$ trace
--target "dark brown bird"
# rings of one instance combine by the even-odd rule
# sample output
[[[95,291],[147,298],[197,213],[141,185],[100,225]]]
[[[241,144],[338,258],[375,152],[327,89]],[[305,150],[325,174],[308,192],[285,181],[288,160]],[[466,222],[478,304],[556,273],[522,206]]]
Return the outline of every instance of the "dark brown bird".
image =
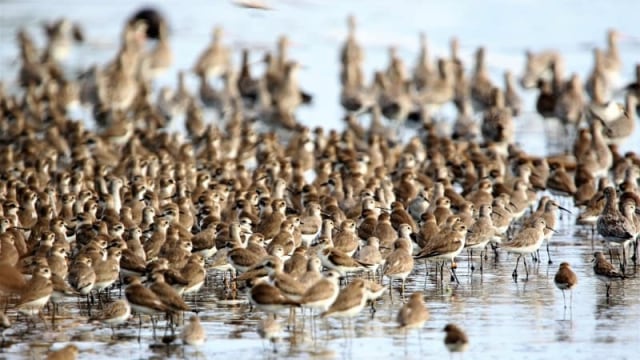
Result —
[[[576,274],[572,270],[569,263],[565,262],[562,262],[554,278],[554,282],[556,287],[561,290],[563,295],[564,307],[566,308],[565,290],[571,291],[578,281]],[[570,306],[572,306],[572,292],[571,292],[570,299]]]

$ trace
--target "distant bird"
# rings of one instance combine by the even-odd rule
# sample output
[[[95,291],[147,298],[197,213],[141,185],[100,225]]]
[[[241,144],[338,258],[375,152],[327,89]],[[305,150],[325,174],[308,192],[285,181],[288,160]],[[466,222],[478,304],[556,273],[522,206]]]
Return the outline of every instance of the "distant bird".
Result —
[[[181,334],[181,338],[184,344],[195,346],[201,345],[206,339],[206,334],[205,330],[201,324],[198,315],[192,315],[190,319],[188,324],[184,327]]]
[[[569,263],[565,262],[562,262],[554,278],[554,283],[557,288],[561,290],[563,295],[564,307],[566,308],[565,290],[570,290],[570,306],[572,306],[572,291],[573,287],[577,284],[578,280],[576,274],[572,270]]]
[[[401,329],[408,330],[406,329],[421,328],[425,322],[429,319],[429,313],[425,306],[423,298],[423,294],[420,290],[411,295],[407,303],[405,303],[397,314],[396,321]]]
[[[146,37],[153,39],[157,39],[160,35],[160,29],[161,23],[166,23],[164,16],[156,9],[152,7],[143,7],[135,12],[129,19],[129,24],[133,24],[141,19],[146,25]]]
[[[444,341],[445,346],[446,346],[450,353],[459,352],[463,352],[467,350],[468,346],[468,340],[467,336],[462,329],[457,326],[450,323],[445,326],[444,330],[446,334]]]

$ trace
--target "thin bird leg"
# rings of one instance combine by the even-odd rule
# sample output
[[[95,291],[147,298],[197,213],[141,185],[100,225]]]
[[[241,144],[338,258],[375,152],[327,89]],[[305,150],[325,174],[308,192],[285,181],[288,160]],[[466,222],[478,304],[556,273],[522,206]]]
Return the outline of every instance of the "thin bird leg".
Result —
[[[470,267],[472,274],[475,269],[475,267],[473,261],[473,250],[471,249],[469,249],[469,260],[468,264],[470,264]],[[482,251],[481,254],[482,256]]]
[[[549,247],[550,240],[547,240],[546,247],[546,249],[548,257],[548,264],[552,264],[553,263],[551,259]]]
[[[512,273],[512,277],[515,279],[517,279],[517,270],[520,258],[523,256],[521,255],[519,255],[517,259],[515,267]]]

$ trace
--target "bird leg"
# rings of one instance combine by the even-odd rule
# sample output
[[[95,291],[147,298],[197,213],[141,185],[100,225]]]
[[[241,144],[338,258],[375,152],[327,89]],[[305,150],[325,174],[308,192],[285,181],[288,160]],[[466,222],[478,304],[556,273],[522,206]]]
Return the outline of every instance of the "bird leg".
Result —
[[[512,277],[517,283],[517,275],[518,277],[517,270],[520,258],[523,256],[521,255],[519,255],[517,259],[515,267],[512,273]]]
[[[548,264],[552,264],[553,263],[550,256],[549,244],[550,240],[547,240],[546,247],[546,249],[548,257]]]
[[[473,251],[471,248],[469,251],[469,263],[472,274],[475,269],[475,267],[473,263]],[[480,256],[482,256],[482,251],[481,254]]]
[[[455,280],[458,285],[461,283],[459,281],[457,275],[453,266],[453,261],[452,259],[451,270],[452,276]]]

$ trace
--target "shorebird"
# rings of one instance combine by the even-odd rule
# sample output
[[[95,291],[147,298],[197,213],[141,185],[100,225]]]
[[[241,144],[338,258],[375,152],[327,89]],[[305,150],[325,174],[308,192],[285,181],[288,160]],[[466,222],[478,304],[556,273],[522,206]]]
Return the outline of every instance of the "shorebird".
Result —
[[[125,297],[131,308],[134,312],[138,314],[139,320],[139,333],[138,338],[140,338],[140,333],[142,325],[142,314],[150,315],[155,336],[156,321],[153,316],[159,312],[164,312],[169,309],[158,296],[151,290],[143,286],[139,277],[130,276],[124,279],[124,283],[126,286],[125,293]]]
[[[540,207],[541,212],[533,215],[529,218],[530,220],[525,222],[525,226],[535,226],[535,220],[538,218],[544,218],[546,225],[550,228],[555,228],[558,209],[566,212],[571,213],[569,210],[561,206],[555,201],[545,197],[543,197],[540,202]],[[552,262],[549,250],[549,243],[551,238],[554,232],[546,228],[544,231],[544,238],[547,243],[546,251],[547,249],[548,261],[550,265]]]
[[[249,299],[249,303],[257,309],[275,315],[279,310],[293,306],[298,307],[300,306],[299,302],[294,301],[284,296],[278,288],[264,281],[256,284],[251,288]]]
[[[463,352],[467,350],[468,346],[468,340],[467,336],[463,330],[457,326],[453,324],[449,323],[444,327],[443,331],[447,333],[444,339],[444,343],[446,347],[450,353],[459,352]]]
[[[230,51],[226,46],[222,44],[223,28],[217,25],[213,30],[213,35],[211,44],[201,53],[193,67],[193,71],[198,75],[207,78],[214,78],[225,73],[230,69],[231,61],[231,55]]]
[[[625,277],[624,275],[618,272],[610,262],[606,260],[603,253],[598,251],[594,253],[593,266],[594,272],[597,278],[605,283],[606,287],[606,296],[608,300],[610,293],[611,282],[619,280],[623,280]]]
[[[454,260],[457,255],[461,252],[465,244],[465,239],[468,231],[465,225],[461,223],[457,223],[452,227],[451,231],[440,235],[436,238],[432,239],[431,242],[427,243],[413,259],[427,259],[433,261],[443,261],[440,267],[441,275],[441,281],[444,274],[442,274],[446,260],[448,260],[452,263],[451,270],[452,274],[457,283],[459,282],[455,273]]]
[[[317,282],[324,278],[320,271],[322,267],[322,263],[320,259],[316,256],[310,256],[307,261],[307,271],[297,279],[306,287],[307,290]]]
[[[206,334],[205,330],[201,324],[198,315],[192,315],[189,320],[189,322],[183,329],[181,333],[181,338],[184,344],[195,346],[203,344],[206,339]]]
[[[334,249],[330,239],[321,236],[318,243],[317,254],[323,264],[326,268],[338,271],[342,276],[350,272],[356,272],[365,270],[368,265],[360,262],[340,251],[336,249]]]
[[[476,50],[475,57],[475,66],[474,73],[471,79],[471,96],[474,103],[474,108],[481,110],[488,108],[493,104],[495,105],[494,96],[494,86],[490,79],[486,66],[485,55],[485,47],[480,47]]]
[[[480,270],[483,271],[484,252],[488,243],[493,239],[496,234],[496,231],[491,217],[492,215],[492,209],[491,205],[485,204],[480,207],[478,219],[474,223],[467,233],[464,247],[469,251],[469,261],[472,262],[473,258],[473,249],[480,249],[480,259],[481,261]],[[471,263],[471,270],[474,271],[475,267]]]
[[[626,248],[631,241],[633,241],[635,230],[634,224],[619,211],[618,207],[618,203],[616,191],[613,187],[608,187],[604,189],[605,203],[603,210],[597,220],[596,225],[597,232],[606,242],[620,244],[622,247],[622,256],[621,267],[624,274],[626,264]]]
[[[552,228],[548,227],[544,219],[540,218],[539,217],[531,227],[521,229],[514,237],[511,241],[502,244],[501,247],[506,251],[511,253],[518,254],[516,265],[512,274],[512,276],[517,282],[517,269],[520,259],[525,255],[531,254],[537,251],[541,245],[544,239],[544,229],[554,230]],[[526,277],[528,280],[528,268],[526,264],[526,258],[523,258],[524,267],[526,272]]]
[[[405,283],[406,279],[413,270],[414,264],[414,260],[412,256],[412,245],[403,239],[397,239],[394,244],[394,251],[387,256],[382,272],[383,276],[389,277],[390,282],[388,287],[392,290],[393,279],[401,279],[401,296],[404,298]]]
[[[300,299],[300,303],[302,308],[318,309],[321,311],[327,311],[336,299],[340,291],[338,283],[339,282],[340,274],[336,271],[333,270],[328,272],[326,276],[319,280],[313,285],[307,289]]]
[[[62,18],[52,23],[44,23],[43,28],[48,40],[46,49],[46,53],[50,56],[52,60],[58,62],[66,60],[70,52],[73,42],[84,42],[84,35],[81,27],[77,23],[73,23],[68,19]]]
[[[115,333],[114,326],[118,326],[127,322],[127,321],[131,315],[131,308],[126,299],[121,299],[105,305],[101,311],[89,318],[94,321],[98,321],[110,327],[112,331],[112,337]]]
[[[606,142],[610,144],[620,144],[629,138],[633,133],[635,129],[636,115],[636,109],[638,101],[634,95],[628,94],[626,97],[626,103],[622,107],[620,116],[614,117],[608,121],[603,121],[604,127],[604,134],[606,138]]]
[[[569,263],[565,262],[562,262],[554,278],[554,283],[556,287],[562,291],[563,297],[564,307],[566,308],[565,290],[570,290],[570,305],[572,308],[572,288],[577,284],[578,280],[576,274],[572,270]]]
[[[20,298],[16,306],[19,312],[30,317],[41,316],[41,310],[48,302],[52,294],[53,290],[51,279],[51,272],[49,268],[45,266],[39,266],[34,272],[31,279],[26,284],[20,294]]]
[[[422,291],[417,291],[410,296],[408,301],[402,307],[399,311],[396,318],[399,328],[404,330],[416,328],[416,329],[420,329],[429,318],[429,313],[424,303]]]
[[[368,265],[369,271],[375,274],[376,270],[378,269],[379,265],[383,263],[383,259],[380,250],[380,242],[377,237],[371,236],[366,240],[366,245],[362,246],[354,258],[364,264]]]
[[[365,280],[356,278],[351,283],[341,290],[334,302],[326,311],[321,314],[322,318],[330,317],[351,318],[357,315],[363,308],[367,300],[367,291]]]

